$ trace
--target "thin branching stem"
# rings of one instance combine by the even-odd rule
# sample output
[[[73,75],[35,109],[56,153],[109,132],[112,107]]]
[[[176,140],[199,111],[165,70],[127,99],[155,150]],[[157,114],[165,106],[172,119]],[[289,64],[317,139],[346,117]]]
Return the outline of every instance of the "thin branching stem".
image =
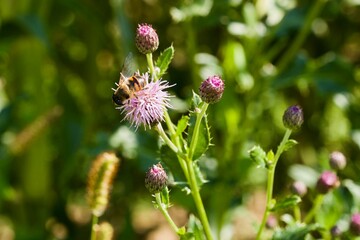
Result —
[[[273,194],[274,178],[276,166],[280,156],[284,150],[285,145],[288,140],[290,136],[292,131],[288,129],[287,129],[281,142],[277,149],[273,162],[270,162],[269,164],[267,182],[266,203],[266,207],[261,224],[256,237],[256,240],[260,240],[262,232],[266,224],[267,219],[271,210],[273,206],[272,195]]]
[[[179,230],[179,229],[173,221],[164,205],[162,202],[161,198],[161,194],[159,193],[155,193],[155,197],[157,205],[163,215],[172,228],[177,234]]]

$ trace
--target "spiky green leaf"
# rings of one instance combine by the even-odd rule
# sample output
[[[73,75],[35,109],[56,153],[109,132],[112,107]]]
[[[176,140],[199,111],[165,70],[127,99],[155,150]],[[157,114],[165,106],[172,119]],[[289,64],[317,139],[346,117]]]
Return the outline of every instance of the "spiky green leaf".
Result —
[[[293,139],[289,139],[285,144],[284,149],[284,151],[287,151],[288,150],[297,144],[299,143],[297,141]]]
[[[172,45],[166,49],[161,53],[156,62],[156,67],[158,67],[160,71],[158,74],[159,79],[166,71],[167,71],[168,67],[171,62],[171,61],[174,56],[174,49]]]
[[[207,182],[207,181],[204,177],[197,163],[198,162],[193,162],[193,166],[195,174],[197,184],[199,189],[200,189],[203,184]]]
[[[189,120],[189,116],[184,115],[178,122],[176,132],[177,135],[179,136],[184,132],[188,125]]]
[[[207,117],[205,114],[201,121],[199,130],[198,137],[193,156],[193,160],[195,160],[199,158],[205,153],[208,148],[209,147],[211,138],[208,124]],[[196,120],[198,114],[196,113],[190,113],[189,124],[188,136],[187,140],[188,146],[190,146],[193,136]]]
[[[291,208],[295,206],[300,202],[301,202],[301,198],[297,195],[293,195],[289,196],[276,202],[275,206],[270,210],[275,211],[282,210],[286,209]]]
[[[267,164],[267,156],[265,152],[260,146],[257,145],[253,147],[249,150],[249,154],[252,161],[253,160],[255,164],[259,167],[265,168]]]
[[[199,108],[201,103],[202,103],[202,101],[199,95],[197,94],[193,91],[193,95],[192,99],[191,106],[193,109]]]

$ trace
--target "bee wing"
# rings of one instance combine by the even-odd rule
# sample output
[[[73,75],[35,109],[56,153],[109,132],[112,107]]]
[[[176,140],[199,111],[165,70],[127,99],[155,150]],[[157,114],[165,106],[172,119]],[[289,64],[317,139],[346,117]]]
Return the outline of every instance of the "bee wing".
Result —
[[[125,77],[130,77],[134,74],[135,70],[136,70],[134,61],[133,54],[130,52],[125,59],[121,72],[121,74]]]

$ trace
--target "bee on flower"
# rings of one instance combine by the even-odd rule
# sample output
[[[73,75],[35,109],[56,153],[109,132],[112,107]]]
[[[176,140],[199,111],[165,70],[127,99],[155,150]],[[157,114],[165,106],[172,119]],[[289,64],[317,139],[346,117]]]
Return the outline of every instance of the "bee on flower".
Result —
[[[117,106],[117,109],[121,110],[124,115],[125,113],[124,119],[129,121],[136,129],[142,124],[145,128],[149,128],[164,120],[164,113],[167,108],[171,108],[170,102],[170,94],[165,90],[171,87],[168,82],[164,80],[154,81],[149,79],[149,74],[147,73],[142,74],[138,71],[132,71],[132,57],[130,54],[126,59],[122,70],[120,74],[120,78],[118,83],[116,83],[116,88],[113,89],[114,92],[112,97],[113,101]]]

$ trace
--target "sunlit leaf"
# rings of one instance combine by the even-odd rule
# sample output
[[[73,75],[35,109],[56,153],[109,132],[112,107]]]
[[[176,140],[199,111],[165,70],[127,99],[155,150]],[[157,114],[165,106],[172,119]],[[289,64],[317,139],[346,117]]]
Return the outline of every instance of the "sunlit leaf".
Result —
[[[201,157],[201,155],[205,153],[205,152],[208,148],[210,144],[210,133],[207,120],[207,116],[205,114],[201,121],[198,136],[197,141],[193,155],[193,160],[195,160]],[[188,136],[187,141],[189,147],[193,138],[192,140],[196,121],[198,114],[196,113],[192,113],[190,114],[189,125]]]
[[[188,126],[189,118],[189,116],[183,115],[181,119],[179,120],[177,125],[176,134],[180,136],[185,130]]]
[[[205,240],[205,236],[203,232],[203,228],[200,222],[195,216],[191,214],[189,218],[188,224],[188,228],[187,230],[189,235],[187,236],[190,238],[185,238],[183,239],[199,240]],[[184,238],[180,238],[182,239]]]
[[[284,149],[284,151],[287,151],[288,150],[297,144],[299,143],[297,141],[293,139],[289,139],[285,144]]]
[[[191,104],[192,108],[198,108],[202,102],[202,101],[199,95],[197,94],[193,91],[193,95]]]
[[[249,153],[250,157],[258,167],[260,167],[265,168],[267,163],[267,156],[264,150],[259,146],[255,146],[249,150]]]
[[[290,195],[292,196],[289,196],[276,202],[275,206],[270,210],[275,211],[277,211],[286,209],[291,208],[295,206],[300,202],[301,202],[301,198],[299,196],[295,195]]]
[[[202,185],[208,181],[204,178],[204,177],[198,165],[197,166],[197,162],[193,162],[193,166],[195,174],[197,184],[200,189]]]
[[[266,156],[266,161],[270,163],[274,161],[275,157],[274,153],[271,149],[270,152],[269,150]]]
[[[174,49],[172,45],[166,49],[161,53],[156,62],[156,68],[157,66],[160,70],[158,77],[161,77],[167,70],[170,63],[174,56]]]
[[[169,208],[171,206],[170,203],[169,190],[166,186],[160,193],[161,195],[161,199],[162,203],[166,205],[166,208]]]

